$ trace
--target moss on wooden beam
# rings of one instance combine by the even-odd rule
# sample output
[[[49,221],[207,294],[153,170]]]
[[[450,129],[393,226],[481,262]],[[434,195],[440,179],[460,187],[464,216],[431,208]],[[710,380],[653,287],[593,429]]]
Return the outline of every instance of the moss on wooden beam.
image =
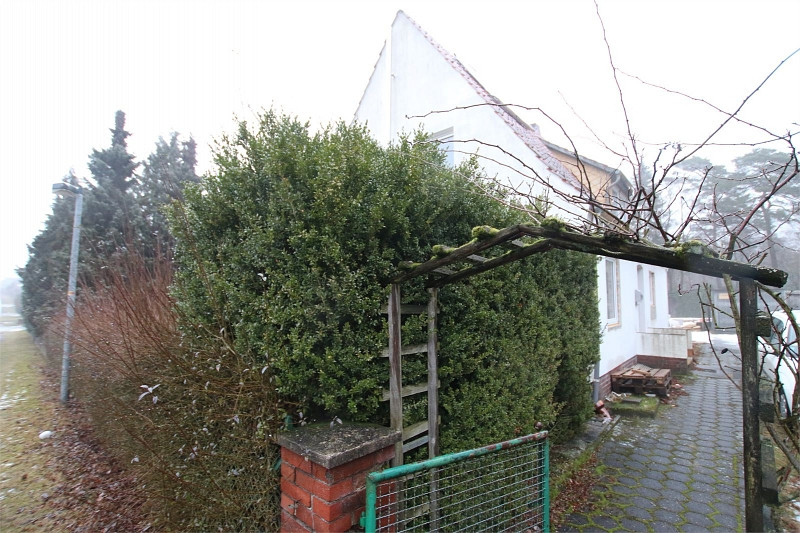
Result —
[[[441,286],[552,248],[557,248],[610,257],[717,277],[728,274],[734,279],[751,279],[768,286],[782,287],[788,279],[788,274],[781,270],[720,259],[706,246],[701,243],[690,241],[675,248],[647,245],[607,236],[587,235],[570,231],[563,223],[555,219],[545,226],[518,225],[499,230],[486,226],[479,226],[473,229],[474,240],[458,248],[444,247],[434,247],[435,258],[423,263],[403,263],[399,268],[406,271],[395,273],[390,282],[397,283],[439,270],[446,266],[466,259],[484,250],[500,245],[505,245],[523,236],[535,238],[537,242],[501,256],[454,273],[441,279],[429,282],[429,286]]]
[[[677,251],[669,248],[622,241],[618,242],[609,242],[604,238],[544,228],[537,226],[522,225],[519,230],[525,235],[549,239],[554,247],[610,257],[717,277],[727,274],[736,279],[751,279],[770,286],[782,287],[788,279],[788,274],[778,269],[756,266],[717,258],[705,247],[697,247],[691,244]]]

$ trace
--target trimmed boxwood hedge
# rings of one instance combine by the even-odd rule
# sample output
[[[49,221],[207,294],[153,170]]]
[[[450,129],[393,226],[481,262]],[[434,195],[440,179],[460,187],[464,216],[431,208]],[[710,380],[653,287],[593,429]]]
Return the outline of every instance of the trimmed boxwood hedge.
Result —
[[[476,185],[480,175],[474,162],[452,169],[445,167],[441,153],[420,134],[383,148],[359,125],[335,124],[316,134],[293,118],[265,111],[252,126],[242,122],[237,132],[218,141],[215,170],[198,186],[187,190],[185,206],[172,214],[173,228],[178,240],[176,296],[187,346],[227,342],[230,351],[217,364],[266,373],[288,413],[321,420],[342,419],[388,423],[388,407],[381,399],[381,388],[388,386],[388,361],[379,355],[387,343],[386,316],[380,312],[389,295],[386,280],[401,260],[423,261],[430,257],[433,244],[460,245],[470,240],[471,228],[482,224],[501,227],[520,221],[519,214],[482,194]],[[578,429],[591,411],[588,366],[597,361],[600,335],[596,288],[596,258],[575,253],[551,251],[442,289],[440,327],[442,451],[454,451],[531,432],[538,421],[554,429],[556,438],[566,438]],[[425,339],[425,323],[412,317],[404,323],[404,342]],[[404,381],[422,381],[426,365],[411,357],[404,360]],[[419,281],[403,284],[404,302],[424,303],[427,298]],[[425,414],[424,400],[406,402],[406,415],[411,423]]]

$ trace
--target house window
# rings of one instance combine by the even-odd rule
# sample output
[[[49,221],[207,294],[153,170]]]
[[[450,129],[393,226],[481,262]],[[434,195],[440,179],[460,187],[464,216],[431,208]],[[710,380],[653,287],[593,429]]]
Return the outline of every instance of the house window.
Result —
[[[620,320],[619,315],[619,291],[618,268],[618,261],[613,259],[605,259],[605,266],[606,288],[606,299],[607,321],[611,324],[619,324]]]
[[[451,127],[431,135],[430,139],[437,142],[439,149],[445,156],[445,165],[452,168],[455,164],[454,149],[454,135],[453,128]]]
[[[654,321],[657,317],[656,294],[656,288],[655,273],[651,271],[649,274],[650,303],[650,319]]]

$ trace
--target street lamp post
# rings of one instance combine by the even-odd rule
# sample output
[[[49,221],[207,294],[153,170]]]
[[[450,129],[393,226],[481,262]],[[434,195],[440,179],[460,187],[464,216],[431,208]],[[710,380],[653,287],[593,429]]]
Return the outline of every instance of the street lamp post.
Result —
[[[68,284],[65,328],[63,346],[60,400],[62,404],[67,404],[69,395],[69,384],[71,341],[71,325],[74,314],[76,295],[76,288],[80,233],[82,212],[83,194],[81,187],[58,182],[52,186],[53,192],[60,196],[75,196],[75,201]]]

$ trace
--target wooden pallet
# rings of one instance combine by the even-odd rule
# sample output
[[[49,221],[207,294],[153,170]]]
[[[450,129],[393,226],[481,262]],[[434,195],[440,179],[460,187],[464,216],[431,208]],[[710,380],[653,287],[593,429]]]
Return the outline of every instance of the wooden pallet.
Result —
[[[642,364],[637,364],[621,373],[616,373],[611,375],[611,382],[612,390],[617,393],[628,392],[632,392],[636,394],[653,393],[663,396],[667,395],[671,382],[671,371],[668,369],[655,369]]]

